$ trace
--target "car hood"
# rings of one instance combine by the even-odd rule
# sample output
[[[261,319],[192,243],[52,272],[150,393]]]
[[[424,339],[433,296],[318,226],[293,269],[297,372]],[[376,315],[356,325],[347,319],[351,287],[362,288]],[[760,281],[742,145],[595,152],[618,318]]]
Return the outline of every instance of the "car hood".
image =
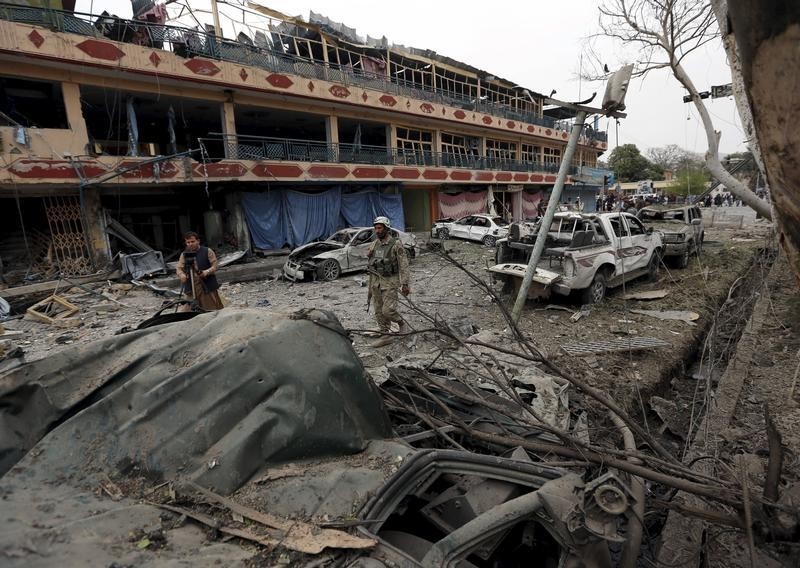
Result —
[[[333,241],[320,241],[305,244],[293,250],[289,257],[290,260],[298,262],[309,259],[326,252],[337,250],[344,248],[343,244]]]

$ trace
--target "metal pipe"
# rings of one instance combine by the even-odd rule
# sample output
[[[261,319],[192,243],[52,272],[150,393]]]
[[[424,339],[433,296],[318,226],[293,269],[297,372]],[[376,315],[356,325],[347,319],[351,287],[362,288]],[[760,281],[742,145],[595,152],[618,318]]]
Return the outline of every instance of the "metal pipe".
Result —
[[[539,227],[536,241],[527,266],[521,287],[512,311],[512,319],[514,323],[518,322],[527,297],[528,291],[534,276],[536,268],[542,253],[547,235],[560,201],[562,191],[585,120],[588,114],[587,110],[578,110],[576,117],[565,152],[561,162],[556,182],[551,193],[547,209]]]
[[[640,551],[643,529],[643,520],[645,509],[645,491],[643,478],[631,475],[631,492],[634,498],[633,513],[628,522],[628,529],[620,563],[620,568],[635,568]],[[636,451],[635,439],[631,430],[615,412],[609,412],[610,418],[623,437],[624,448],[628,451]],[[626,458],[630,463],[641,464],[641,460],[633,456]]]

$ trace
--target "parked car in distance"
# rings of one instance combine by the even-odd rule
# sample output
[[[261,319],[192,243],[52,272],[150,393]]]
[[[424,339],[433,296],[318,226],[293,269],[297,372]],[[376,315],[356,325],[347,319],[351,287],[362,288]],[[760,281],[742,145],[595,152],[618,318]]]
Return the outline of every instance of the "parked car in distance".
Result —
[[[290,254],[283,267],[283,273],[286,278],[293,281],[312,280],[334,280],[344,273],[366,270],[368,262],[367,253],[370,245],[375,239],[373,227],[354,227],[340,230],[323,241],[311,242],[296,248]],[[414,258],[417,252],[416,237],[411,234],[390,228],[390,233],[401,241],[409,257]]]
[[[704,238],[704,228],[702,213],[698,207],[693,205],[657,205],[643,208],[638,213],[638,217],[647,227],[651,227],[661,233],[664,246],[663,255],[666,259],[670,259],[679,268],[686,268],[691,254],[700,254]]]
[[[431,229],[431,236],[442,239],[454,237],[481,242],[487,246],[494,246],[499,239],[504,238],[508,235],[508,222],[501,217],[487,214],[476,214],[463,217],[457,220],[443,219],[436,222]]]

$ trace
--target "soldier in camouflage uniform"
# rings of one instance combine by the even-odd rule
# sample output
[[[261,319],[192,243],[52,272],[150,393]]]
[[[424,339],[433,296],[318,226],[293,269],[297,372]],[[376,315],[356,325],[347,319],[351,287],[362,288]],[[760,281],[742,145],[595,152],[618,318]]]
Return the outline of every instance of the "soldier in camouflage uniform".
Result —
[[[400,325],[400,333],[408,332],[408,326],[397,311],[398,297],[398,289],[405,297],[410,293],[408,263],[407,254],[401,241],[390,234],[390,222],[388,218],[380,216],[375,219],[374,224],[376,239],[368,250],[369,266],[369,291],[372,298],[377,323],[381,333],[386,335],[390,330],[391,321]],[[385,338],[375,343],[385,344]]]

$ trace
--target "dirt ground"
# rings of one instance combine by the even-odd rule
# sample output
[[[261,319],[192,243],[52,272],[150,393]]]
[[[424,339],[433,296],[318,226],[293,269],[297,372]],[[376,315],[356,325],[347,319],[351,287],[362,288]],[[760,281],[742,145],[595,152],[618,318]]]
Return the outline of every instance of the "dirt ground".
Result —
[[[760,328],[748,331],[756,341],[743,356],[752,363],[743,377],[741,391],[732,399],[731,420],[720,439],[719,456],[730,464],[744,454],[754,488],[765,486],[768,451],[764,407],[768,407],[785,449],[780,489],[781,499],[797,509],[800,504],[800,405],[798,324],[800,313],[797,286],[771,239],[769,224],[758,222],[751,215],[707,227],[703,253],[682,270],[664,265],[656,282],[639,280],[610,292],[606,300],[575,322],[571,317],[582,308],[573,297],[527,303],[519,327],[562,370],[606,391],[679,457],[687,451],[700,414],[709,400],[709,387],[716,388],[736,350],[742,331],[757,320]],[[222,286],[221,292],[229,308],[296,309],[315,307],[332,310],[351,333],[356,351],[377,382],[385,380],[388,366],[407,360],[431,362],[442,355],[430,332],[399,337],[383,348],[372,347],[369,332],[376,327],[372,311],[367,311],[365,274],[346,275],[333,282],[293,283],[274,278]],[[466,273],[434,252],[424,252],[411,263],[412,293],[400,309],[414,331],[430,329],[432,320],[445,321],[460,334],[502,344],[510,338],[509,327],[490,294],[470,280]],[[30,361],[134,326],[160,309],[168,301],[151,291],[109,282],[58,292],[81,309],[75,327],[64,328],[20,319],[5,322],[6,329],[24,332],[12,340]],[[670,346],[633,351],[601,352],[579,357],[568,355],[561,347],[568,343],[607,340],[628,336],[661,339]],[[452,240],[443,245],[451,257],[472,274],[488,282],[495,251],[476,243]],[[746,565],[748,551],[740,534],[721,529],[710,533],[709,561],[710,565]],[[798,550],[769,549],[759,561],[766,564],[798,557]],[[693,312],[689,321],[664,320],[632,310]],[[643,301],[626,298],[627,292],[666,291],[662,299]],[[515,298],[502,294],[500,283],[490,285],[509,309]],[[601,425],[591,425],[593,439],[603,433]],[[420,235],[421,246],[430,238]]]

